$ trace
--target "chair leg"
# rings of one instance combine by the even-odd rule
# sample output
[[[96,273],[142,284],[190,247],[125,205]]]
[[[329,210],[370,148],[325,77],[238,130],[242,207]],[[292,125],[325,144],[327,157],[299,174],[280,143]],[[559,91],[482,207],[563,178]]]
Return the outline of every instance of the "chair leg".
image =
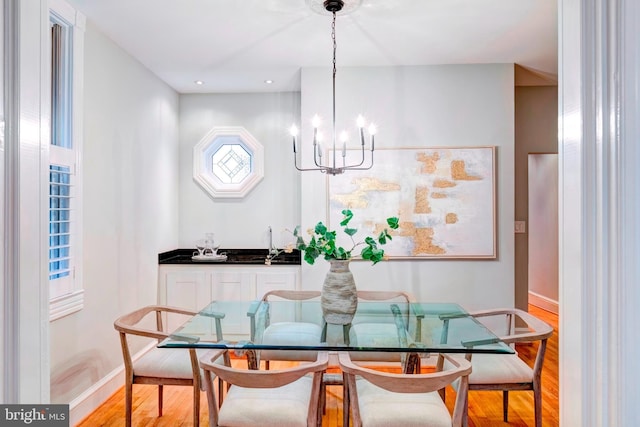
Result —
[[[125,389],[125,427],[131,427],[132,421],[132,384],[127,381]]]
[[[194,427],[198,427],[199,425],[200,411],[200,390],[198,386],[194,385],[193,388],[193,423]]]
[[[223,402],[224,385],[224,381],[220,378],[218,378],[218,407],[221,407]]]
[[[536,427],[542,427],[542,401],[541,390],[539,389],[534,389],[534,401],[535,421]]]
[[[468,407],[469,403],[468,400],[468,396],[466,400],[465,398],[465,401],[463,409],[462,426],[464,427],[468,427]]]
[[[159,385],[158,388],[158,416],[161,417],[163,412],[163,385]]]
[[[509,395],[509,391],[507,390],[503,390],[503,420],[504,422],[508,422],[508,409]]]

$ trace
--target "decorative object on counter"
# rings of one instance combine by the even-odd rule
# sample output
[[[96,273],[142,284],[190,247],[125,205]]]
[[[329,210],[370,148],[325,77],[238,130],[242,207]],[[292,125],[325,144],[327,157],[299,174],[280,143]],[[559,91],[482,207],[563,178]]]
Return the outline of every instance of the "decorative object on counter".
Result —
[[[214,233],[206,233],[205,236],[205,246],[203,255],[208,255],[215,256],[217,255],[217,251],[220,245],[216,243],[214,237],[215,237]]]
[[[223,262],[227,260],[227,255],[225,254],[216,254],[214,255],[196,255],[192,256],[192,260],[197,261],[204,261],[219,262]]]
[[[347,164],[347,146],[348,136],[345,130],[340,133],[340,138],[342,145],[341,150],[342,166],[338,166],[336,160],[337,153],[336,140],[336,55],[337,46],[335,30],[336,24],[336,13],[341,11],[345,5],[345,2],[341,0],[327,0],[323,2],[324,9],[333,15],[333,19],[331,29],[331,36],[333,44],[333,80],[332,129],[332,160],[328,163],[326,159],[323,164],[322,154],[323,149],[321,145],[321,135],[318,130],[320,123],[320,118],[317,114],[312,118],[313,134],[313,154],[315,167],[309,168],[303,168],[299,166],[297,161],[296,138],[298,134],[297,126],[293,125],[290,130],[293,140],[294,165],[298,171],[318,171],[329,174],[334,175],[342,174],[345,170],[365,170],[370,169],[373,165],[374,141],[374,136],[376,132],[376,127],[373,123],[369,125],[368,132],[370,136],[370,162],[365,166],[365,138],[364,134],[365,120],[361,115],[356,119],[361,147],[360,150],[361,154],[360,158],[353,163]],[[349,6],[354,1],[348,0]]]
[[[350,237],[353,244],[352,248],[348,250],[336,244],[337,231],[329,231],[322,222],[318,222],[313,230],[309,230],[312,239],[307,244],[300,234],[298,226],[293,233],[297,238],[297,248],[304,252],[304,260],[310,264],[314,264],[316,259],[321,255],[331,264],[323,285],[321,297],[321,304],[325,320],[330,324],[350,324],[357,307],[357,291],[354,279],[349,267],[353,250],[360,246],[364,246],[360,254],[363,259],[371,261],[374,265],[384,259],[384,250],[378,247],[386,244],[392,237],[387,228],[383,229],[376,238],[368,236],[362,241],[356,242],[353,237],[358,230],[347,226],[353,217],[353,213],[349,209],[341,211],[344,216],[340,224],[343,228],[344,233]],[[399,226],[399,219],[395,217],[390,217],[385,220],[389,228],[396,230]]]
[[[218,254],[219,244],[215,242],[215,237],[214,233],[206,233],[204,241],[201,239],[196,241],[196,246],[197,252],[193,252],[192,260],[199,261],[226,261],[227,259],[226,254]]]

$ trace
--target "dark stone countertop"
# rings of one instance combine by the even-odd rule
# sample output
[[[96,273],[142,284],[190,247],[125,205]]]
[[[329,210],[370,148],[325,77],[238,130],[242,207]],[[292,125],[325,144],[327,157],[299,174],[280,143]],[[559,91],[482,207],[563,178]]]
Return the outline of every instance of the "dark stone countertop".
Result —
[[[177,249],[158,254],[158,263],[162,265],[169,264],[177,264],[182,265],[186,264],[229,265],[265,265],[265,260],[267,256],[267,249],[231,249],[219,248],[217,254],[226,254],[228,258],[224,261],[208,260],[192,260],[194,249]],[[297,249],[290,253],[281,252],[271,260],[271,265],[301,265],[301,252]]]

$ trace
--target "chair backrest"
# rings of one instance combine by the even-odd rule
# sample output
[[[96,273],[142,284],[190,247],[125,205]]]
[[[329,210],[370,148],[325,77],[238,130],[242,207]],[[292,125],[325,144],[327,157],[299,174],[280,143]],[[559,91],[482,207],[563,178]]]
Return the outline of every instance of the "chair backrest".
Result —
[[[289,313],[281,311],[275,314],[274,319],[269,307],[271,301],[285,300],[290,301],[306,301],[321,297],[321,291],[305,291],[283,290],[272,290],[267,292],[258,300],[254,301],[247,313],[250,323],[250,338],[253,343],[260,339],[261,332],[272,322],[287,321],[300,321],[300,318],[303,314],[300,309],[295,309]]]
[[[323,372],[328,368],[328,352],[318,352],[317,360],[310,363],[302,363],[287,369],[257,370],[237,368],[214,363],[227,350],[210,350],[200,360],[200,364],[205,374],[205,386],[210,402],[214,401],[212,393],[212,373],[229,384],[245,388],[272,388],[281,387],[297,380],[308,374],[313,374],[313,389],[309,405],[308,419],[317,419],[319,406],[320,392]],[[210,406],[210,415],[217,424],[218,408]]]
[[[286,300],[307,300],[315,298],[319,298],[321,295],[321,291],[306,291],[284,290],[273,290],[267,292],[262,296],[261,301],[267,301],[274,297]]]
[[[505,309],[494,309],[469,313],[476,318],[483,318],[499,316],[505,317],[506,322],[504,331],[496,331],[502,341],[508,344],[535,342],[539,342],[539,345],[533,369],[534,373],[534,377],[539,377],[542,371],[542,367],[546,351],[547,341],[553,334],[553,327],[525,311],[515,308],[507,308]],[[518,332],[516,328],[518,325],[518,318],[528,330],[525,332]]]
[[[125,367],[128,372],[131,372],[133,368],[131,351],[128,343],[127,335],[133,335],[156,339],[159,342],[169,336],[163,321],[163,316],[171,313],[186,316],[194,316],[196,312],[176,307],[157,305],[152,305],[140,308],[132,312],[122,315],[114,321],[114,328],[119,332]],[[146,317],[154,312],[155,315],[155,328],[151,329],[148,327],[140,325]],[[193,354],[195,358],[195,352]]]
[[[367,302],[375,302],[396,303],[400,308],[405,318],[405,322],[408,326],[409,320],[409,312],[410,314],[409,303],[414,299],[408,294],[401,291],[385,291],[357,290],[358,301]],[[377,323],[382,322],[386,323],[393,322],[393,320],[389,318],[388,314],[381,316],[376,316],[375,313],[367,313],[366,310],[358,310],[353,320],[352,324],[363,323]]]
[[[355,376],[359,376],[365,380],[381,388],[396,393],[426,393],[438,391],[460,378],[459,388],[457,393],[453,417],[455,426],[461,422],[466,404],[466,399],[468,388],[468,376],[472,372],[471,363],[465,359],[452,357],[446,354],[440,355],[450,362],[451,369],[443,370],[437,372],[408,374],[384,372],[358,365],[350,359],[349,353],[344,352],[339,354],[339,363],[342,370],[347,376],[348,386],[351,390],[356,388]],[[358,401],[357,394],[350,391],[353,406],[357,411]]]

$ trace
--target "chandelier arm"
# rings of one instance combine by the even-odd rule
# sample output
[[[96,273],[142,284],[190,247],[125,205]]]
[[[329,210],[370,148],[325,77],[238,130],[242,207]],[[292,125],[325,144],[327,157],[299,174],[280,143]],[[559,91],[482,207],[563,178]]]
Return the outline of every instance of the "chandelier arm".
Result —
[[[369,165],[364,167],[360,167],[364,161],[359,165],[354,165],[348,166],[343,169],[348,170],[368,170],[372,168],[373,164],[373,150],[371,153],[371,157]]]
[[[323,166],[318,167],[314,168],[305,168],[299,167],[297,163],[297,158],[294,162],[294,164],[295,168],[299,171],[319,171],[324,173],[326,172],[328,168]]]

